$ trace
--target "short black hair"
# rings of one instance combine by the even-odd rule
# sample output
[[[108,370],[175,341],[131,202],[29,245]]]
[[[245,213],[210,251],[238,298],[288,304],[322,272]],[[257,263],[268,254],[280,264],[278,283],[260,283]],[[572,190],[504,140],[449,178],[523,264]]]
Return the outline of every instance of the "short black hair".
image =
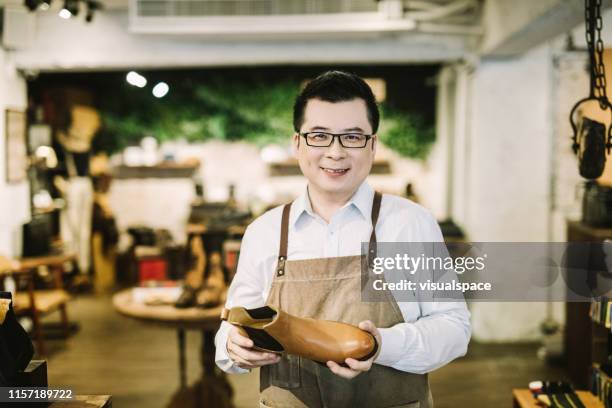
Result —
[[[307,103],[311,98],[334,103],[348,101],[358,98],[364,100],[367,109],[368,119],[374,135],[377,131],[379,126],[380,116],[374,95],[371,89],[363,79],[358,76],[351,73],[340,71],[327,71],[309,82],[307,84],[297,97],[294,104],[293,117],[293,123],[295,131],[299,132],[304,120],[304,114]]]

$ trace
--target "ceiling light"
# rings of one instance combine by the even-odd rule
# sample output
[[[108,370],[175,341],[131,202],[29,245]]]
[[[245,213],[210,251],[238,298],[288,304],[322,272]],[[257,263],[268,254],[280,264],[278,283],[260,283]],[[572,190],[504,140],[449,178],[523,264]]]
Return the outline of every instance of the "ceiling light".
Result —
[[[60,18],[67,19],[71,18],[72,15],[71,12],[64,8],[65,9],[60,10],[58,14]]]
[[[126,76],[126,81],[131,85],[141,88],[145,87],[147,83],[147,81],[145,77],[141,75],[134,71],[130,71]]]
[[[79,0],[65,0],[63,10],[67,10],[72,16],[76,16],[78,14],[79,10]]]
[[[40,3],[39,9],[45,11],[49,9],[51,4],[51,0],[42,0],[41,5]]]
[[[161,83],[156,84],[152,91],[153,95],[158,98],[162,98],[163,97],[168,93],[169,89],[169,88],[168,84],[164,82],[159,82]]]

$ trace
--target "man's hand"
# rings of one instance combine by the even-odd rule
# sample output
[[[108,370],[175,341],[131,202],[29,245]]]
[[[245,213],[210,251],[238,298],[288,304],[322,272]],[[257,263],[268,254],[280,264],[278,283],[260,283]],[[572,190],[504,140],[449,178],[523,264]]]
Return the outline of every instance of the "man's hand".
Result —
[[[328,368],[335,374],[343,378],[351,379],[363,372],[366,372],[370,370],[373,362],[380,352],[382,344],[380,334],[377,328],[370,320],[359,322],[359,328],[373,334],[378,344],[378,348],[376,354],[368,360],[362,361],[350,358],[346,358],[345,362],[349,367],[344,367],[332,361],[328,361],[327,364]]]
[[[232,325],[229,331],[226,347],[229,357],[241,368],[250,369],[270,364],[278,363],[281,357],[277,354],[257,351],[252,349],[254,345],[253,341],[247,337],[243,336],[239,331],[237,327]]]

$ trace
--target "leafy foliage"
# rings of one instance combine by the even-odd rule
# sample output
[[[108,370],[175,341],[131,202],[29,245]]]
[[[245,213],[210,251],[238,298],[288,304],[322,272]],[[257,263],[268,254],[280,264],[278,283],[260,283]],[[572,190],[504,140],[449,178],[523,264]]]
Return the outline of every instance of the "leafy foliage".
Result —
[[[110,91],[118,87],[109,87],[104,91],[99,103],[104,124],[102,134],[97,137],[97,149],[113,152],[138,142],[145,136],[153,136],[162,141],[182,138],[192,142],[214,139],[227,140],[244,140],[260,145],[271,143],[287,143],[292,132],[292,106],[299,87],[298,81],[284,81],[271,85],[261,81],[229,82],[215,80],[205,83],[194,83],[190,79],[170,85],[170,93],[161,99],[153,98],[148,90],[121,84],[119,94]],[[393,109],[386,105],[381,106],[383,121],[379,132],[382,142],[406,157],[423,158],[434,139],[434,133],[417,114]]]
[[[418,158],[425,158],[431,146],[435,140],[435,132],[433,127],[427,125],[422,117],[415,113],[411,113],[401,112],[385,105],[381,106],[382,115],[381,128],[379,131],[380,138],[383,143],[390,148],[407,157]]]

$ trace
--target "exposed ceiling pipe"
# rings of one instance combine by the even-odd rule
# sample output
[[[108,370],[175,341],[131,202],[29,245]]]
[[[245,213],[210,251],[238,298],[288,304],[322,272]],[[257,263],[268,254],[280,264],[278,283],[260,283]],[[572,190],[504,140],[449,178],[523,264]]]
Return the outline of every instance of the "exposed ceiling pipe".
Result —
[[[480,36],[484,34],[484,29],[478,25],[474,26],[470,26],[454,24],[445,24],[425,22],[417,22],[417,29],[416,31],[424,33],[435,34],[453,34],[469,36]]]
[[[403,2],[405,6],[404,9],[407,10],[431,10],[440,7],[439,4],[432,3],[428,1],[418,0],[408,0]]]
[[[477,7],[479,3],[475,0],[458,0],[443,6],[436,6],[428,10],[418,11],[406,11],[405,16],[418,21],[430,21],[443,18],[463,12]]]

